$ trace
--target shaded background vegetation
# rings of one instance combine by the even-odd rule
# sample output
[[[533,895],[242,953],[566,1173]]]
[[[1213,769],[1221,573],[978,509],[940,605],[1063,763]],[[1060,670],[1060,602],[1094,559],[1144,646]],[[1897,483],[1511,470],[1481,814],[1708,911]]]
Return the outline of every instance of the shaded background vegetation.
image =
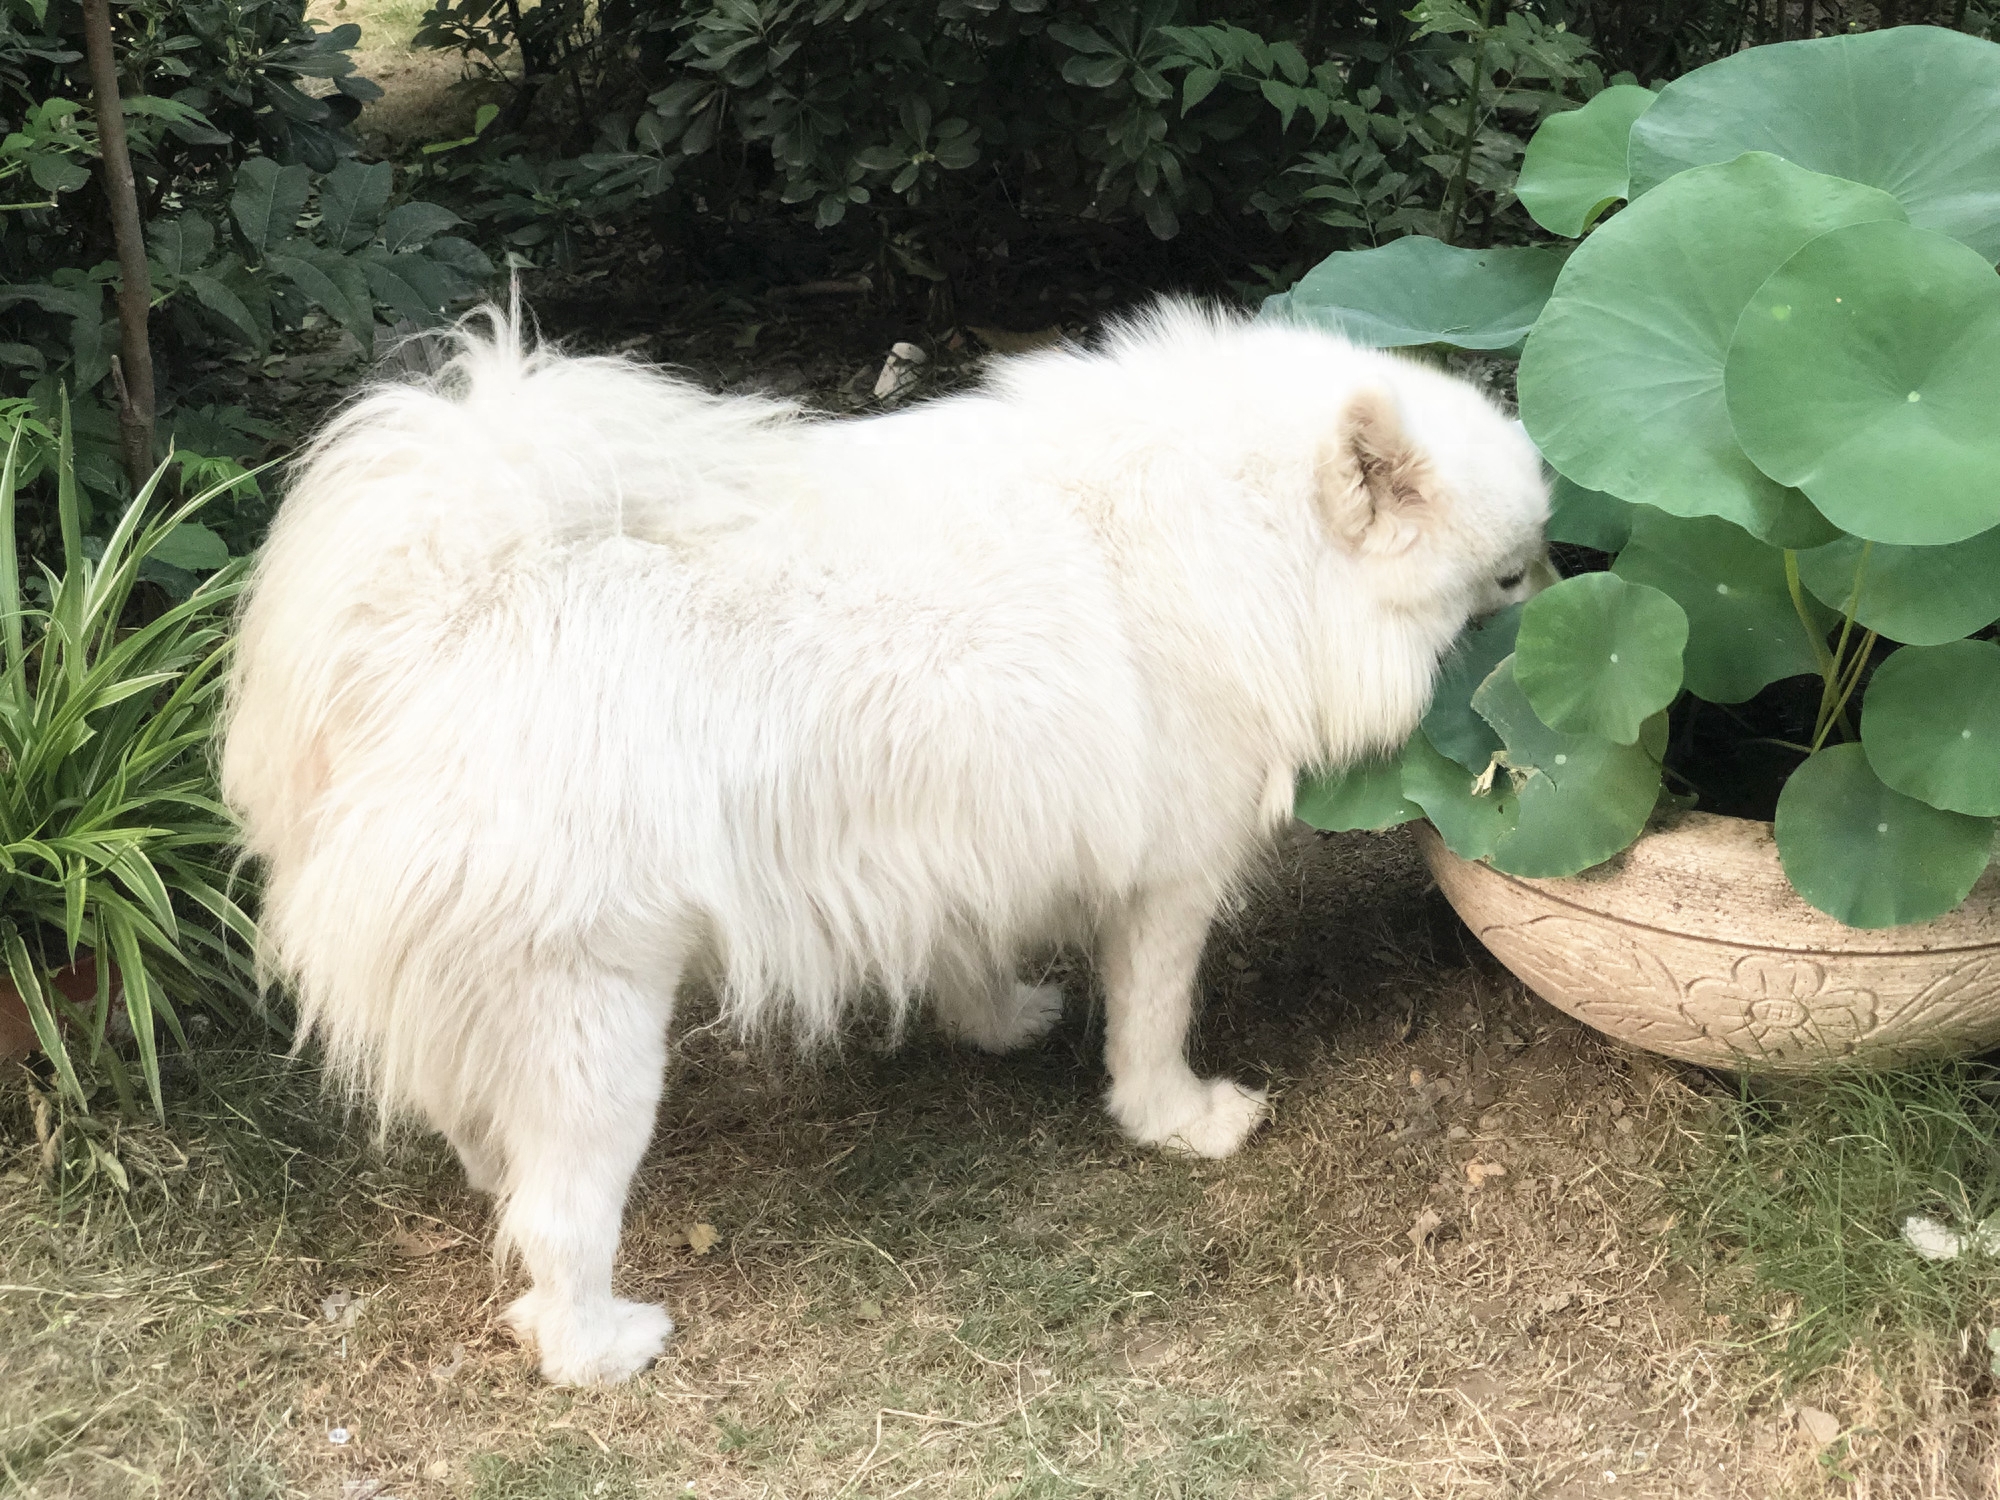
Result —
[[[1417,4],[1178,0],[443,0],[421,16],[416,43],[462,56],[477,109],[469,134],[385,145],[392,160],[368,161],[354,127],[380,89],[353,68],[360,28],[308,19],[306,0],[139,0],[112,13],[151,269],[161,410],[155,445],[188,483],[210,483],[284,450],[301,418],[270,399],[271,374],[290,355],[348,355],[357,374],[381,330],[423,326],[493,288],[496,269],[558,272],[607,253],[656,297],[719,284],[767,286],[866,276],[872,300],[912,305],[939,327],[997,289],[1124,266],[1142,283],[1251,295],[1280,287],[1328,251],[1420,233],[1467,244],[1528,241],[1536,232],[1509,191],[1523,142],[1546,113],[1576,105],[1614,78],[1656,84],[1746,44],[1920,19],[1986,33],[1993,14],[1976,0],[1900,0],[1874,7],[1805,0],[1422,0]],[[54,536],[53,501],[43,475],[63,391],[71,398],[88,531],[130,491],[116,461],[114,259],[75,5],[62,0],[3,0],[0,15],[0,423],[28,422],[22,542],[31,555]],[[170,548],[150,571],[174,586],[252,545],[273,495],[249,479],[208,524],[223,545]]]

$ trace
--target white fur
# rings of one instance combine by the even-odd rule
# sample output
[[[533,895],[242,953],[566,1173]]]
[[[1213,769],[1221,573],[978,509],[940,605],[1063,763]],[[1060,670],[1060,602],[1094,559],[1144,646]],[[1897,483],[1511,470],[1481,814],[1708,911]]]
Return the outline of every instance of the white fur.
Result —
[[[624,1197],[653,1125],[676,989],[690,970],[711,975],[732,1023],[828,1040],[854,998],[935,996],[948,1029],[983,1047],[1017,1046],[1054,1023],[1061,996],[1015,984],[1016,958],[1048,940],[1094,935],[1107,983],[1109,1111],[1136,1140],[1218,1158],[1235,1150],[1263,1115],[1262,1095],[1192,1074],[1183,1055],[1203,937],[1310,765],[1338,765],[1402,740],[1425,707],[1439,657],[1468,618],[1508,597],[1496,581],[1538,557],[1547,501],[1533,449],[1482,396],[1435,371],[1303,329],[1263,327],[1169,303],[1115,333],[1102,353],[1050,352],[1004,366],[986,392],[863,421],[818,421],[776,402],[714,397],[633,363],[524,351],[516,325],[496,314],[435,383],[377,388],[330,425],[303,461],[244,605],[224,758],[225,792],[266,875],[262,956],[339,1072],[382,1103],[446,1132],[476,1185],[499,1194],[501,1243],[534,1277],[510,1316],[555,1381],[619,1380],[657,1356],[673,1326],[659,1309],[612,1299],[611,1273]],[[1347,484],[1358,400],[1392,414],[1422,494]]]

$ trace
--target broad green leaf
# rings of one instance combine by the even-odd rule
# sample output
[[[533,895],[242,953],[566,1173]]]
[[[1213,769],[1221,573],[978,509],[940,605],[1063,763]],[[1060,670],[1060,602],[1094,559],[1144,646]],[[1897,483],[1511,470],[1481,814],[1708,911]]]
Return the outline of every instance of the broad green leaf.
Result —
[[[320,193],[320,237],[330,249],[351,250],[366,244],[373,238],[393,185],[393,169],[387,161],[364,166],[350,158],[341,162],[322,182]]]
[[[1526,147],[1515,193],[1538,224],[1556,234],[1572,238],[1581,237],[1607,206],[1628,196],[1627,144],[1633,123],[1651,107],[1657,95],[1638,85],[1616,85],[1603,89],[1581,108],[1549,116],[1538,128]]]
[[[1422,735],[1416,735],[1405,748],[1402,764],[1403,795],[1421,808],[1450,850],[1464,859],[1488,859],[1502,840],[1513,830],[1519,814],[1519,802],[1512,780],[1501,771],[1485,782],[1456,761],[1438,753]]]
[[[259,262],[273,249],[290,237],[304,208],[310,188],[310,171],[303,164],[295,163],[281,167],[269,157],[256,156],[246,160],[238,167],[230,203],[231,213],[253,258]]]
[[[389,212],[382,225],[381,235],[385,248],[392,254],[419,248],[433,237],[461,221],[458,215],[436,204],[418,201],[404,203]]]
[[[1466,628],[1443,661],[1431,704],[1422,721],[1421,734],[1433,748],[1475,774],[1483,771],[1502,744],[1490,725],[1472,708],[1472,696],[1501,660],[1513,652],[1524,606],[1517,604]]]
[[[1398,758],[1361,762],[1338,773],[1306,778],[1299,787],[1295,809],[1296,817],[1313,827],[1331,831],[1380,830],[1423,816],[1422,810],[1404,799],[1401,789],[1402,768]]]
[[[1891,789],[1943,810],[1982,817],[2000,816],[2000,646],[1988,641],[1961,640],[1930,647],[1906,647],[1892,654],[1875,671],[1867,689],[1859,731],[1872,770]]]
[[[373,300],[357,267],[354,279],[360,292],[361,302],[357,308],[349,287],[344,287],[335,278],[348,265],[344,258],[322,252],[308,255],[272,254],[266,262],[272,271],[284,277],[366,346],[369,340],[363,338],[360,329],[364,323],[372,326]]]
[[[414,282],[427,268],[421,266],[422,257],[417,255],[391,257],[377,250],[372,250],[358,257],[374,298],[419,325],[434,322],[439,308]]]
[[[1664,714],[1651,722],[1637,744],[1621,745],[1594,735],[1567,735],[1548,727],[1537,715],[1515,677],[1516,658],[1508,658],[1475,693],[1474,703],[1504,740],[1508,775],[1514,776],[1520,809],[1514,827],[1497,841],[1490,860],[1497,869],[1527,877],[1559,877],[1574,874],[1612,857],[1638,837],[1658,800],[1660,791],[1659,748],[1664,742]]]
[[[425,321],[434,322],[452,302],[473,289],[456,271],[432,258],[428,251],[381,257],[379,264],[384,264],[412,290],[428,311]]]
[[[194,572],[210,571],[223,567],[229,560],[227,545],[215,532],[200,523],[185,522],[178,525],[151,548],[149,556],[171,566]]]
[[[1895,642],[1920,646],[1937,645],[1966,636],[2000,619],[2000,527],[1961,542],[1937,547],[1870,546],[1851,536],[1799,554],[1801,580],[1821,602],[1836,610],[1846,610],[1865,546],[1867,554],[1856,618],[1860,624]]]
[[[157,220],[147,227],[146,236],[152,260],[167,277],[179,280],[206,264],[213,251],[214,233],[206,218],[188,211],[172,219]]]
[[[1184,78],[1182,105],[1182,113],[1186,114],[1213,91],[1223,76],[1221,70],[1209,66],[1189,69]]]
[[[1802,247],[1758,289],[1742,313],[1727,358],[1725,383],[1730,417],[1745,453],[1776,481],[1799,487],[1834,525],[1865,539],[1918,546],[1960,542],[2000,525],[2000,279],[1981,256],[1946,235],[1900,223],[1866,223],[1833,230]]]
[[[1547,539],[1553,542],[1576,544],[1607,553],[1617,553],[1630,539],[1634,506],[1600,491],[1588,490],[1558,473],[1551,489],[1551,513],[1546,528]]]
[[[486,255],[470,242],[456,236],[441,236],[430,241],[424,252],[428,259],[450,270],[474,286],[484,282],[493,275],[493,267]]]
[[[1495,350],[1517,346],[1538,317],[1563,264],[1558,251],[1529,248],[1463,249],[1414,234],[1373,250],[1336,252],[1318,264],[1283,297],[1266,304],[1269,315],[1329,328],[1366,347],[1396,347],[1440,343],[1466,349]]]
[[[1642,509],[1635,514],[1632,540],[1613,565],[1619,577],[1656,588],[1674,600],[1687,615],[1688,635],[1683,657],[1685,687],[1697,696],[1714,703],[1736,703],[1750,698],[1771,682],[1819,670],[1818,653],[1789,592],[1782,553],[1725,521],[1710,517],[1687,519]],[[1806,606],[1822,632],[1832,621],[1809,597]]]
[[[1839,224],[1903,216],[1901,207],[1887,193],[1807,172],[1769,155],[1747,155],[1730,163],[1691,170],[1632,203],[1573,252],[1525,349],[1518,374],[1522,421],[1552,465],[1579,485],[1683,516],[1716,515],[1786,545],[1818,545],[1836,533],[1823,525],[1811,535],[1811,506],[1753,465],[1738,445],[1723,398],[1724,359],[1741,310],[1767,278],[1803,244]]]
[[[1874,186],[1898,197],[1911,223],[1959,238],[1990,261],[2000,260],[2000,47],[1972,36],[1930,27],[1904,28],[1751,48],[1702,67],[1668,85],[1630,134],[1631,188],[1635,199],[1689,168],[1731,160],[1747,150],[1777,154],[1805,168]]]
[[[1688,618],[1679,605],[1658,589],[1630,582],[1616,574],[1600,572],[1573,577],[1544,590],[1526,603],[1516,644],[1513,675],[1541,722],[1566,734],[1598,736],[1622,744],[1635,744],[1646,721],[1670,706],[1682,687],[1682,652],[1688,637]]]
[[[184,278],[201,303],[224,318],[245,340],[261,347],[263,342],[263,330],[246,304],[224,283],[206,272],[193,272]]]
[[[1877,777],[1862,744],[1844,744],[1820,750],[1793,772],[1780,795],[1775,820],[1776,841],[1783,868],[1793,887],[1814,907],[1855,928],[1880,928],[1934,919],[1959,905],[1986,867],[1994,820],[1940,810],[1890,788]]]

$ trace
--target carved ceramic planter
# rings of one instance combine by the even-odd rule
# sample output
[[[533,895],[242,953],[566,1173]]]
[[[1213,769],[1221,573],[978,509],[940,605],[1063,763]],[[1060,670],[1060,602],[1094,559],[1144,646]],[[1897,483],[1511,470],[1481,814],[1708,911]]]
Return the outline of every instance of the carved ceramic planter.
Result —
[[[1425,855],[1449,902],[1494,955],[1543,999],[1616,1038],[1707,1066],[1762,1072],[1799,1071],[1842,1064],[1882,1064],[1928,1054],[1972,1051],[2000,1044],[2000,866],[1987,871],[1962,907],[1931,923],[1880,930],[1852,929],[1810,907],[1792,890],[1780,867],[1770,824],[1689,812],[1663,822],[1614,860],[1575,877],[1540,880],[1511,876],[1451,854],[1428,825],[1418,825]]]

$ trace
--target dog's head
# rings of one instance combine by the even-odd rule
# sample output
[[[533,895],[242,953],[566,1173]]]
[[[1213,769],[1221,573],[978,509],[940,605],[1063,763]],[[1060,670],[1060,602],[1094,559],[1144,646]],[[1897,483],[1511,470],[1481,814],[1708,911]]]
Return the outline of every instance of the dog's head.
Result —
[[[1553,581],[1543,534],[1550,503],[1539,455],[1523,429],[1471,384],[1409,360],[1355,351],[1355,379],[1331,393],[1315,469],[1318,514],[1331,548],[1356,564],[1355,577],[1389,611],[1419,613],[1456,627],[1527,597]]]

